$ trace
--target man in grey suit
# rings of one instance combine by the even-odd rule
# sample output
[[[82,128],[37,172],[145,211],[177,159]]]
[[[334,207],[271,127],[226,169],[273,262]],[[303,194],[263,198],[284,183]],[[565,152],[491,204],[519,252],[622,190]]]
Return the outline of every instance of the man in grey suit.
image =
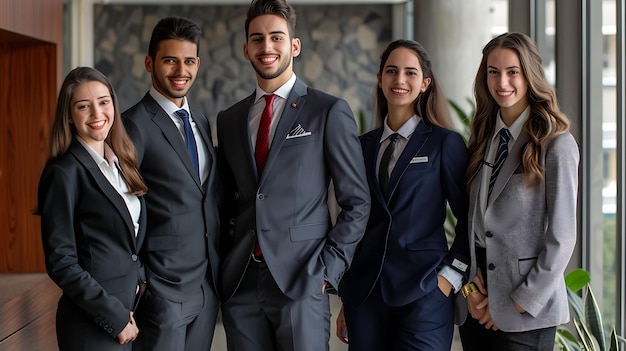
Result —
[[[209,350],[212,339],[219,304],[216,286],[219,264],[217,237],[219,230],[216,183],[216,157],[212,142],[208,119],[203,114],[190,109],[186,96],[194,81],[200,62],[198,51],[200,28],[188,19],[177,17],[169,17],[161,20],[154,28],[149,46],[149,54],[145,59],[145,68],[151,74],[152,87],[142,100],[122,114],[123,119],[137,150],[139,169],[149,189],[146,199],[148,224],[142,259],[145,264],[149,289],[139,306],[136,318],[142,332],[135,348],[143,350],[190,351]]]
[[[229,351],[264,350],[327,350],[330,330],[329,290],[335,289],[351,262],[356,247],[364,232],[369,213],[369,194],[355,120],[349,107],[345,101],[308,87],[293,74],[293,57],[300,54],[300,40],[294,37],[296,15],[293,7],[282,0],[256,0],[249,7],[246,22],[246,42],[243,49],[245,58],[250,61],[256,73],[257,87],[253,94],[218,115],[218,157],[225,193],[222,223],[226,223],[222,240],[225,258],[222,264],[222,312]],[[341,212],[333,226],[327,203],[331,178]]]

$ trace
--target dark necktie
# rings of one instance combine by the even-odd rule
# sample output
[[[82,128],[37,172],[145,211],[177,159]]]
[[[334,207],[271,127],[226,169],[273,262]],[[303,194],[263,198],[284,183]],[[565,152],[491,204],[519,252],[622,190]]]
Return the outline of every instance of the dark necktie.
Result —
[[[266,161],[269,148],[269,140],[270,128],[273,112],[273,102],[276,96],[273,94],[269,94],[264,96],[266,104],[262,114],[257,135],[255,150],[255,158],[259,177],[261,176]]]
[[[262,114],[257,135],[255,150],[255,157],[258,175],[260,177],[263,171],[269,149],[269,136],[270,128],[273,112],[273,102],[276,96],[275,94],[268,94],[264,96],[266,104]],[[259,257],[263,254],[257,239],[253,252],[255,257]]]
[[[388,198],[389,168],[390,161],[395,149],[395,143],[399,134],[395,133],[388,136],[389,143],[384,152],[381,159],[378,175],[379,175],[379,183],[383,194],[386,200]]]
[[[188,151],[190,155],[192,161],[195,167],[197,175],[200,176],[199,169],[199,165],[198,152],[196,142],[191,126],[189,119],[189,115],[186,110],[180,109],[174,113],[182,120],[184,128],[186,142]]]
[[[501,128],[498,134],[499,136],[499,145],[496,153],[496,157],[493,166],[489,184],[488,197],[491,195],[495,182],[502,167],[508,155],[508,143],[512,137],[509,130],[505,128]]]

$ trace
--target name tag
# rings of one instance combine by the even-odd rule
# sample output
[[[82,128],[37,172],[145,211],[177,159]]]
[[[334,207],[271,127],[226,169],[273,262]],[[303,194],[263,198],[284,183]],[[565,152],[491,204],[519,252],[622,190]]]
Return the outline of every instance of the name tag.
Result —
[[[416,156],[411,159],[410,163],[427,163],[428,161],[428,156]]]
[[[468,265],[458,260],[459,259],[454,259],[452,263],[452,266],[458,269],[463,272],[467,271]]]

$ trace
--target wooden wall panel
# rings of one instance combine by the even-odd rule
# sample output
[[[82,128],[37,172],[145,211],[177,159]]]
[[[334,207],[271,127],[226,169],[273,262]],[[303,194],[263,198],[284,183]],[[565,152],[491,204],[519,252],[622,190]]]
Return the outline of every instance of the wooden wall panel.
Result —
[[[41,240],[39,218],[30,213],[36,206],[36,195],[38,179],[48,154],[48,135],[56,101],[57,90],[63,77],[62,67],[63,33],[63,0],[0,0],[0,150],[0,273],[45,272]]]
[[[39,218],[31,213],[36,206],[36,196],[38,180],[48,153],[48,135],[56,101],[56,46],[48,43],[0,44],[0,68],[3,78],[0,83],[0,272],[40,272],[45,271],[40,233]]]
[[[1,29],[38,40],[56,44],[57,65],[55,68],[59,85],[62,80],[62,52],[63,48],[62,44],[63,38],[63,0],[0,0],[0,29]],[[3,75],[4,71],[0,71],[0,75]]]

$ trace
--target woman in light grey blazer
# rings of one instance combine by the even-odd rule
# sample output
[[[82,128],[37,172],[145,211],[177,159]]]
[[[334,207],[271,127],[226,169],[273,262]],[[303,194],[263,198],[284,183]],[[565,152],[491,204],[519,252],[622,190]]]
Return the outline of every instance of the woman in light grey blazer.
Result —
[[[464,350],[545,350],[552,351],[556,326],[569,321],[569,310],[563,274],[576,244],[576,212],[579,154],[577,143],[569,132],[569,119],[560,111],[554,90],[546,81],[540,55],[534,42],[523,33],[506,33],[491,40],[483,50],[483,56],[475,81],[476,112],[472,121],[469,145],[468,185],[470,193],[469,223],[471,255],[470,283],[461,288],[470,314],[460,330]]]

